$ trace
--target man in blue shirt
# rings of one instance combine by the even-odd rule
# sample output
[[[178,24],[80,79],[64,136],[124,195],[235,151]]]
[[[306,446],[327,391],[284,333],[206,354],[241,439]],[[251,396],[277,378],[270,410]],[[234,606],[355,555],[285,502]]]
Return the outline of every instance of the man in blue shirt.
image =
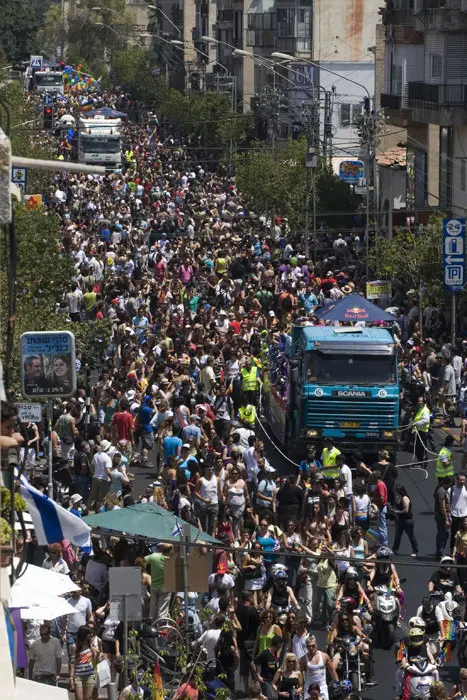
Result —
[[[200,428],[198,424],[199,418],[196,414],[190,415],[190,424],[183,428],[182,433],[182,438],[183,442],[190,443],[194,443],[198,447],[200,443],[202,434]]]
[[[179,457],[181,452],[182,444],[182,440],[172,434],[168,434],[163,440],[162,442],[164,458],[164,464],[167,464],[169,456],[174,456]]]
[[[307,312],[313,312],[318,305],[318,301],[316,295],[314,294],[310,285],[307,285],[305,293],[299,295],[299,301]]]
[[[151,420],[154,414],[154,406],[150,396],[145,396],[139,410],[138,419],[138,433],[142,443],[142,454],[145,461],[147,461],[149,451],[154,447],[154,438],[153,427],[151,423]]]

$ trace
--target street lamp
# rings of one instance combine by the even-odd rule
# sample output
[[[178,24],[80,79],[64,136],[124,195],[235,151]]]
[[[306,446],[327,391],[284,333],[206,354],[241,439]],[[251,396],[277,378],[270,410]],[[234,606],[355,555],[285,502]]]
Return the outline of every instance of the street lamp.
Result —
[[[155,5],[149,4],[146,6],[156,12],[160,12],[160,13],[178,33],[182,37],[182,33],[179,27],[178,28],[171,19],[163,12],[161,8]]]
[[[274,51],[271,55],[272,58],[277,58],[285,61],[294,62],[298,61],[309,64],[318,68],[339,78],[347,81],[361,88],[366,93],[368,104],[364,107],[367,112],[370,110],[371,102],[371,97],[368,89],[362,84],[354,80],[322,66],[308,59],[299,59],[284,53]],[[372,157],[371,152],[371,138],[367,138],[366,149],[367,174],[366,191],[366,278],[368,279],[369,236],[370,222],[370,191],[369,187],[370,163]]]
[[[110,8],[103,6],[95,6],[90,8],[93,11],[104,11],[114,14],[121,16],[119,15],[122,14]]]

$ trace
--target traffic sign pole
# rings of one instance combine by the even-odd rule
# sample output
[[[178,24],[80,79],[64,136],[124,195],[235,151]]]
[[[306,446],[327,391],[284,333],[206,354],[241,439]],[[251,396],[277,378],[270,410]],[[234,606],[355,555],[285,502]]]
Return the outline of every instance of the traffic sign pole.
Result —
[[[456,303],[455,294],[464,291],[467,282],[466,271],[466,218],[443,218],[443,280],[445,289],[451,292],[451,340],[454,345],[456,336]]]

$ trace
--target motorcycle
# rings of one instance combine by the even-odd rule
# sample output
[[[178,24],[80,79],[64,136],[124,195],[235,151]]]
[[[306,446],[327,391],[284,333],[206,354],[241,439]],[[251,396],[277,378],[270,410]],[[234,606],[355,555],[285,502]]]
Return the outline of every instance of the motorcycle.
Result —
[[[396,594],[390,590],[387,586],[382,585],[374,587],[376,596],[374,608],[374,627],[375,637],[382,649],[390,649],[394,643],[398,620],[400,612],[400,603]]]
[[[430,663],[427,659],[420,657],[416,657],[411,659],[405,670],[404,685],[402,696],[403,700],[410,700],[416,697],[421,697],[428,698],[431,684],[438,679],[439,676],[436,665]]]
[[[345,680],[349,681],[352,687],[352,691],[360,693],[364,689],[366,677],[365,664],[359,645],[359,639],[349,634],[346,634],[341,636],[337,636],[334,641],[334,649],[340,653],[340,659],[337,670],[340,681]]]

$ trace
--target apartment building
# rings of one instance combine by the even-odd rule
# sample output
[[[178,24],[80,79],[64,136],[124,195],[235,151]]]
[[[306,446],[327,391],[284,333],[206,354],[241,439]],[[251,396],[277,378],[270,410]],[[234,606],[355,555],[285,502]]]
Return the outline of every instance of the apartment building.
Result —
[[[383,85],[381,85],[380,103],[392,125],[407,129],[407,208],[414,210],[430,207],[439,207],[461,217],[467,213],[467,0],[387,0],[382,16],[385,36]]]

